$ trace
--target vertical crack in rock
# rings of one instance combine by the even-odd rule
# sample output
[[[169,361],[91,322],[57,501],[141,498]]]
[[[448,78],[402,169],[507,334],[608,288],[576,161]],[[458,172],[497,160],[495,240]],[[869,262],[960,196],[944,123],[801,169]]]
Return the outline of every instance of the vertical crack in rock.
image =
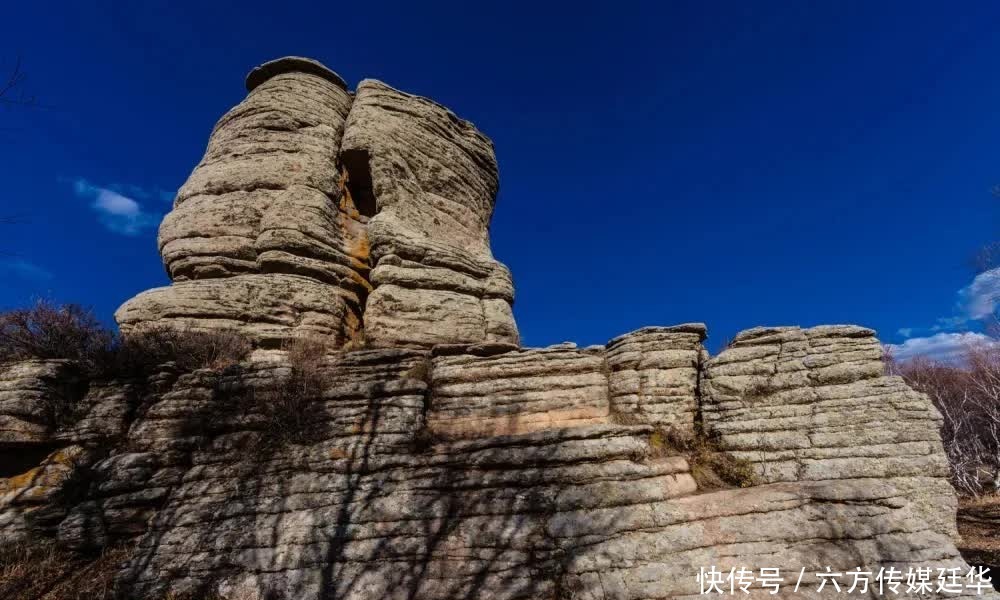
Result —
[[[367,150],[356,148],[344,150],[340,155],[347,175],[347,185],[350,196],[361,215],[368,218],[374,217],[378,210],[377,201],[374,194],[369,162],[370,158]]]

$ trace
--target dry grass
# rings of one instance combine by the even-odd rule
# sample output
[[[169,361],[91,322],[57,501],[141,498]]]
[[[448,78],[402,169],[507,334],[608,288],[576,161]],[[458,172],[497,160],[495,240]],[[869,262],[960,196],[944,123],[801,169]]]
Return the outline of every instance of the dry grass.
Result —
[[[705,490],[738,487],[749,487],[757,484],[759,479],[750,462],[733,456],[729,453],[720,450],[714,442],[702,432],[700,424],[696,423],[696,433],[692,434],[672,427],[656,427],[648,437],[649,449],[647,457],[653,459],[674,456],[684,456],[688,462],[691,472],[699,488]],[[648,424],[634,412],[626,411],[613,407],[609,413],[609,423],[630,426]]]
[[[108,549],[96,557],[84,557],[57,547],[55,543],[46,540],[7,545],[0,550],[0,598],[7,600],[111,600],[114,596],[114,577],[120,565],[130,558],[133,549],[128,545]]]
[[[611,424],[627,426],[640,425],[646,424],[643,420],[638,417],[635,413],[631,412],[623,411],[619,408],[613,405],[609,411],[608,420]]]
[[[242,582],[228,590],[223,594],[187,594],[167,593],[161,600],[264,600],[258,589],[248,582]]]
[[[733,456],[729,453],[719,450],[715,443],[702,433],[692,434],[672,428],[655,430],[649,438],[653,456],[662,456],[681,455],[687,459],[693,477],[698,485],[699,489],[706,490],[736,487],[750,487],[758,483],[758,477],[750,462]]]
[[[115,592],[114,579],[120,567],[133,556],[134,546],[123,545],[110,548],[96,556],[83,556],[58,547],[52,540],[35,540],[30,542],[6,545],[0,548],[0,597],[4,600],[113,600],[122,598]],[[227,589],[224,594],[207,594],[189,595],[169,593],[159,600],[264,600],[256,587],[250,581],[243,581]]]
[[[343,345],[342,350],[346,352],[362,350],[369,347],[369,343],[365,334],[364,330],[361,330],[351,339]]]
[[[752,403],[758,402],[770,394],[776,391],[769,378],[758,376],[753,378],[743,390],[743,398],[745,402]]]
[[[213,331],[186,330],[166,327],[151,327],[117,337],[104,356],[99,357],[95,366],[101,377],[139,377],[147,375],[161,364],[172,363],[181,371],[192,371],[200,369],[210,369],[221,371],[238,364],[248,357],[253,348],[251,342],[239,332],[225,330]]]

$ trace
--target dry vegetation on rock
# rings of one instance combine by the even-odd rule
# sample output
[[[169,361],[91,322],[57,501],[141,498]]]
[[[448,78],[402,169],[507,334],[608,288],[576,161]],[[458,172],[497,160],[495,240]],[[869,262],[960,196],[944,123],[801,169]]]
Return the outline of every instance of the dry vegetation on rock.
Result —
[[[11,310],[0,314],[0,364],[35,359],[64,359],[74,361],[91,377],[106,379],[146,376],[164,363],[173,363],[180,371],[191,371],[203,368],[222,370],[238,363],[248,356],[253,347],[247,338],[235,332],[225,330],[203,331],[151,326],[123,335],[105,328],[91,311],[74,304],[57,305],[46,301],[40,301],[29,308]]]
[[[323,364],[331,348],[329,343],[319,338],[300,338],[287,342],[284,347],[290,367],[288,375],[264,386],[251,389],[252,399],[251,408],[263,417],[265,423],[263,442],[271,447],[286,444],[303,444],[315,441],[322,429],[322,422],[317,420],[317,410],[311,410],[311,406],[319,401],[325,382]]]
[[[1000,492],[1000,347],[982,345],[968,348],[961,364],[953,364],[938,362],[922,357],[898,363],[889,359],[888,367],[890,371],[903,377],[910,386],[927,394],[944,419],[941,435],[951,468],[951,480],[957,491],[962,495],[975,497]]]
[[[3,545],[0,549],[0,598],[7,600],[111,600],[114,596],[114,577],[119,565],[130,557],[131,547],[125,546],[110,548],[93,557],[83,556],[58,547],[55,542],[44,540],[34,540],[26,543]]]

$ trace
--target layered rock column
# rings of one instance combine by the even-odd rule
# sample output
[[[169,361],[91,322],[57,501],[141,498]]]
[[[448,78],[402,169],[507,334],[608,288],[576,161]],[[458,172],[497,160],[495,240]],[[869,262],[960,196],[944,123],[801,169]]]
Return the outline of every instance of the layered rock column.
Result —
[[[353,99],[340,77],[315,61],[290,56],[257,67],[247,79],[248,97],[218,121],[204,157],[177,195],[173,211],[164,218],[159,235],[160,254],[174,284],[141,294],[121,307],[115,316],[124,330],[160,325],[198,329],[236,329],[269,346],[291,337],[319,336],[336,345],[362,337],[376,347],[495,343],[518,345],[519,337],[512,313],[513,286],[509,270],[491,256],[488,229],[498,188],[497,164],[491,141],[470,124],[435,102],[399,91],[372,79],[360,83]]]
[[[701,365],[708,356],[702,344],[707,335],[706,325],[699,323],[688,323],[669,327],[646,327],[611,340],[607,346],[609,389],[612,413],[623,422],[647,424],[688,434],[694,434],[698,404],[699,377]]]
[[[366,340],[376,346],[430,346],[441,343],[518,342],[518,334],[512,313],[513,287],[509,270],[491,256],[488,230],[498,188],[498,171],[492,143],[471,124],[433,101],[401,92],[373,79],[359,83],[345,133],[342,157],[357,197],[364,197],[376,213],[369,224],[373,291],[366,304],[365,321]]]
[[[955,494],[947,480],[948,466],[938,431],[942,419],[928,398],[908,387],[900,377],[884,375],[881,346],[872,330],[849,324],[802,329],[797,327],[756,328],[739,333],[727,349],[706,363],[702,393],[702,413],[706,432],[715,438],[721,449],[751,462],[762,482],[817,482],[864,478],[892,486],[911,499],[911,510],[941,534],[955,535]]]
[[[343,79],[317,62],[299,58],[283,58],[258,67],[247,78],[248,97],[219,120],[211,136],[205,155],[178,193],[173,211],[166,216],[159,230],[159,250],[174,285],[142,293],[119,309],[115,317],[124,330],[157,324],[198,329],[237,329],[265,344],[298,336],[321,335],[339,344],[356,336],[361,326],[361,315],[367,290],[368,252],[363,217],[344,190],[337,156],[351,99]]]

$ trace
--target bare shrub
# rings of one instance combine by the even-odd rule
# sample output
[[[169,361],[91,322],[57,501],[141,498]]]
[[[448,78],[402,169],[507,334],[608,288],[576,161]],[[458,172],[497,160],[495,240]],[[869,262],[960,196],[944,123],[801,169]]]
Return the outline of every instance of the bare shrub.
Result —
[[[769,378],[761,376],[754,376],[748,383],[743,392],[743,397],[746,402],[751,403],[759,402],[776,390]]]
[[[246,337],[234,331],[201,331],[162,327],[149,327],[121,336],[104,327],[91,311],[74,304],[56,305],[46,301],[39,301],[33,307],[0,313],[0,363],[32,359],[67,359],[76,361],[89,376],[104,378],[146,376],[160,364],[171,363],[185,371],[207,368],[221,370],[238,363],[249,355],[252,345]]]
[[[364,329],[355,334],[355,336],[344,344],[342,349],[346,352],[362,350],[370,347]]]
[[[332,349],[328,341],[317,338],[298,338],[284,345],[291,368],[290,375],[276,382],[253,390],[253,409],[265,420],[265,443],[273,445],[294,444],[305,444],[315,442],[322,430],[322,423],[312,409],[319,400],[326,385],[326,377],[323,367],[327,354]]]
[[[28,308],[11,310],[0,314],[0,363],[31,359],[72,359],[88,365],[114,343],[114,335],[101,324],[91,311],[74,304],[56,305],[43,300]]]
[[[977,496],[984,493],[1000,491],[1000,348],[992,345],[979,345],[967,349],[963,364],[957,365],[938,362],[921,357],[898,363],[890,359],[887,370],[902,377],[911,387],[927,394],[943,417],[941,436],[951,469],[951,481],[960,495]]]
[[[608,419],[611,424],[629,426],[647,424],[635,413],[630,411],[626,411],[617,406],[612,406],[609,411]]]
[[[238,364],[248,357],[253,348],[251,342],[242,334],[229,330],[202,331],[162,327],[148,327],[137,331],[115,337],[104,353],[96,358],[94,367],[98,374],[105,377],[133,377],[147,375],[162,364],[172,363],[181,371],[192,371],[205,368],[221,371]]]

